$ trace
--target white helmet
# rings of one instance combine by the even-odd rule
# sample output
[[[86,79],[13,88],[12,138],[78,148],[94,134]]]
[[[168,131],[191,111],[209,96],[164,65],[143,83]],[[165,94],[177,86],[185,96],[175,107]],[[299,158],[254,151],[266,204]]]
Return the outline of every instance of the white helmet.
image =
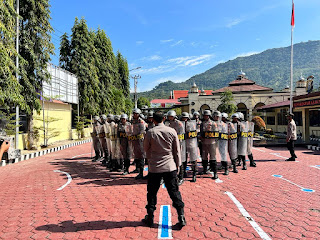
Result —
[[[239,117],[240,120],[244,120],[244,114],[241,112],[238,113]]]
[[[171,117],[176,117],[176,112],[174,110],[170,110],[169,112],[168,110],[167,117],[173,116]]]
[[[240,118],[238,113],[234,113],[231,117],[231,118],[235,118],[239,119]]]
[[[141,110],[139,108],[135,108],[134,110],[133,108],[133,114],[141,114]]]
[[[226,113],[222,113],[221,116],[222,118],[226,118],[227,119],[228,118],[228,114]]]
[[[121,119],[126,119],[127,121],[128,117],[127,114],[122,114],[120,118]]]

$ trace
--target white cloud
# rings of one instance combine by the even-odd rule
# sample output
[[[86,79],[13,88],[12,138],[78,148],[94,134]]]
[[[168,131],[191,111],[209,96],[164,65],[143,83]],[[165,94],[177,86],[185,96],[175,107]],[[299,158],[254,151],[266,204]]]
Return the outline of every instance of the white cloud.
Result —
[[[160,40],[160,43],[164,44],[167,43],[171,42],[175,39],[169,39],[167,40]]]
[[[206,55],[195,56],[191,56],[175,58],[167,60],[168,63],[174,63],[179,65],[180,66],[195,66],[207,61],[209,61],[215,55],[211,54],[204,54]]]
[[[237,55],[233,57],[231,57],[231,59],[235,59],[239,57],[245,57],[253,55],[260,53],[261,52],[252,51],[251,52],[243,53]]]
[[[177,46],[182,44],[183,42],[183,40],[180,40],[171,45],[171,47]]]
[[[226,25],[227,28],[232,28],[232,27],[237,25],[244,21],[246,19],[242,18],[235,18],[237,19],[233,19],[229,20],[229,21]]]
[[[136,41],[137,46],[138,45],[141,45],[145,42],[143,41]]]
[[[167,76],[169,77],[163,77],[156,80],[155,81],[156,83],[160,83],[168,81],[173,81],[171,82],[177,83],[185,81],[191,77],[172,76]]]
[[[150,56],[141,58],[142,61],[157,61],[162,59],[162,57],[158,55],[154,55]]]

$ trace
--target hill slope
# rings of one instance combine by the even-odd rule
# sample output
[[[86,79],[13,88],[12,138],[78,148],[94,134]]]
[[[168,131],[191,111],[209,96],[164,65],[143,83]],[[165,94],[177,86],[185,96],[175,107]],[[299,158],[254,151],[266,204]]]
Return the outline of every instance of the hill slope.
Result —
[[[245,57],[241,57],[219,64],[203,73],[194,76],[182,83],[176,83],[169,81],[157,85],[153,90],[139,93],[139,96],[143,96],[150,99],[157,98],[168,98],[171,90],[179,90],[183,89],[188,90],[194,81],[199,87],[206,89],[217,89],[228,85],[228,83],[235,79],[236,76],[241,69],[245,72],[248,78],[256,82],[257,84],[273,88],[275,90],[281,90],[289,84],[290,80],[290,59],[291,47],[290,47],[276,48],[267,50],[257,54]],[[294,45],[294,82],[297,81],[302,73],[305,78],[311,75],[315,75],[315,89],[318,85],[320,72],[320,41],[310,41],[299,43]]]

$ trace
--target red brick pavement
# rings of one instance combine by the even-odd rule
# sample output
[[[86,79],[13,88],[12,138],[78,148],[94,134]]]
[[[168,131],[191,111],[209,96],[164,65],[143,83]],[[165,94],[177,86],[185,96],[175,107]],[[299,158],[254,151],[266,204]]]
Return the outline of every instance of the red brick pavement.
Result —
[[[137,181],[133,179],[134,175],[122,176],[116,173],[110,173],[98,163],[92,163],[87,154],[72,159],[73,156],[90,152],[90,143],[89,143],[0,168],[0,239],[142,239],[156,239],[158,235],[158,228],[146,228],[140,221],[145,216],[146,192],[146,181]],[[180,187],[185,205],[187,226],[180,231],[172,230],[173,239],[255,239],[260,237],[250,224],[242,215],[234,203],[224,192],[231,192],[266,234],[273,239],[320,239],[320,170],[309,166],[320,164],[319,156],[305,149],[297,149],[299,162],[285,162],[283,158],[270,154],[277,152],[283,157],[289,157],[288,150],[279,148],[260,148],[254,150],[254,156],[257,161],[258,168],[248,168],[247,172],[240,169],[238,174],[230,173],[228,177],[218,174],[223,183],[217,183],[211,179],[210,175],[199,177],[196,183],[186,182]],[[158,223],[160,206],[171,203],[165,188],[160,188],[158,196],[158,207],[154,218]],[[66,174],[52,171],[57,170],[69,173],[72,177],[72,182],[60,191],[56,190],[67,182]],[[294,184],[315,190],[313,193],[304,192]],[[177,215],[173,208],[172,217],[173,225],[177,220]],[[278,174],[292,183],[271,175]]]

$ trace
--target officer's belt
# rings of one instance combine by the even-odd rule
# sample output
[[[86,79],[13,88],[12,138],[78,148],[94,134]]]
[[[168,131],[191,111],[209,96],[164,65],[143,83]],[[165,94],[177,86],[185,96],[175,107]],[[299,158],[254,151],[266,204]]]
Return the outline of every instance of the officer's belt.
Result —
[[[98,135],[94,132],[92,132],[90,133],[91,137],[96,137]]]
[[[179,141],[180,140],[185,140],[185,134],[178,134]]]
[[[226,133],[220,133],[219,139],[220,138],[222,140],[228,140],[228,134]]]
[[[106,137],[105,132],[101,132],[100,134],[99,132],[99,138],[105,138]]]
[[[230,139],[228,140],[232,140],[237,139],[237,133],[232,133],[234,134],[229,134],[228,138]]]
[[[125,132],[118,132],[118,137],[121,138],[127,138],[127,136]]]
[[[242,138],[247,138],[248,136],[248,132],[241,132],[240,135]]]
[[[111,141],[115,141],[116,139],[116,135],[110,135],[110,137]]]
[[[141,140],[139,139],[144,139],[144,135],[143,134],[140,134],[136,135],[128,136],[128,140],[130,141]]]
[[[106,138],[110,138],[110,133],[106,133]]]
[[[190,131],[185,133],[185,138],[188,139],[197,138],[198,133],[197,133],[196,129],[195,131]]]
[[[207,131],[205,132],[204,133],[204,137],[207,138],[219,138],[219,134],[220,136],[219,132],[215,131]]]
[[[253,135],[253,132],[248,132],[248,137],[253,137],[254,133]]]

